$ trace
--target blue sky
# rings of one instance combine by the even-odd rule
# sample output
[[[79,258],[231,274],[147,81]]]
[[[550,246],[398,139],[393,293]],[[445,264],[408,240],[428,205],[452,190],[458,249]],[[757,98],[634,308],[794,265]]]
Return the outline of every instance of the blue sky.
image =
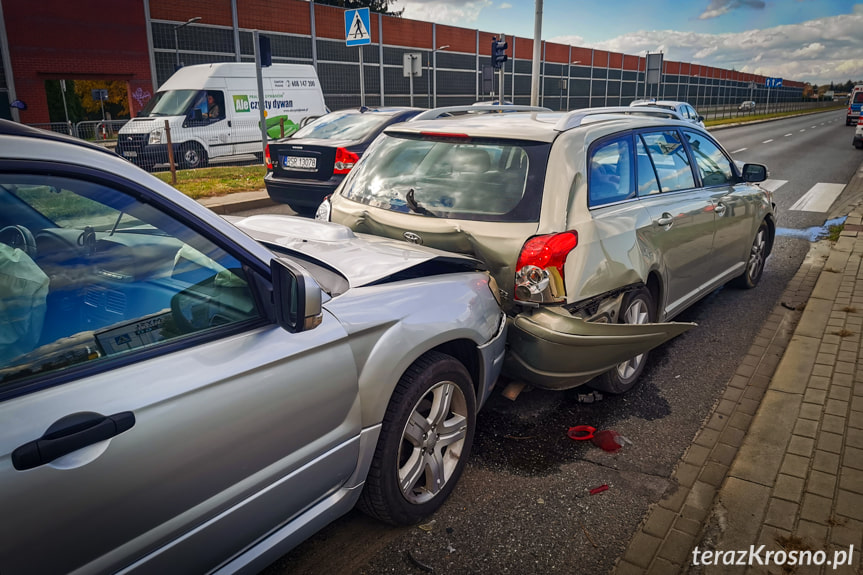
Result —
[[[863,80],[863,3],[835,0],[624,0],[585,1],[574,0],[544,0],[542,36],[544,40],[634,54],[662,50],[668,60],[684,61],[822,84],[832,81]],[[405,17],[525,37],[533,37],[535,4],[532,0],[396,0],[395,9],[404,8]]]

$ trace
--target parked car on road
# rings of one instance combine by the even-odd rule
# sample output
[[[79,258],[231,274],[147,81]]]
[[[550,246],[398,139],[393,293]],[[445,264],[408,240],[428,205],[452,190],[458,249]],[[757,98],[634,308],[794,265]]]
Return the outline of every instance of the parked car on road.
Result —
[[[704,126],[704,120],[703,116],[699,115],[693,107],[689,103],[685,102],[665,100],[638,100],[631,103],[630,106],[642,106],[663,108],[675,111],[686,120],[703,128]]]
[[[738,107],[738,111],[754,111],[756,107],[756,103],[755,102],[750,100],[751,101],[745,101],[741,103]]]
[[[501,365],[507,327],[490,278],[472,258],[375,237],[362,239],[344,226],[288,216],[257,216],[227,221],[107,150],[59,135],[0,120],[0,488],[0,502],[5,516],[0,558],[3,573],[255,573],[357,503],[374,517],[396,524],[413,523],[438,508],[455,486],[470,453],[477,411],[489,395]]]
[[[586,384],[617,394],[633,387],[645,364],[647,350],[690,328],[692,324],[664,323],[729,280],[747,289],[757,286],[772,247],[776,224],[771,194],[757,185],[768,175],[764,165],[746,164],[739,169],[725,149],[705,131],[689,122],[643,114],[618,114],[590,109],[561,114],[537,112],[456,116],[458,107],[425,112],[411,122],[388,128],[338,190],[319,210],[318,216],[360,231],[476,256],[485,262],[496,279],[510,324],[504,374],[539,387],[560,390]]]
[[[312,216],[324,197],[332,193],[363,154],[369,145],[387,126],[408,120],[419,113],[421,109],[400,107],[364,108],[336,111],[321,117],[297,131],[292,137],[269,142],[265,156],[268,171],[264,181],[270,197],[275,201],[288,204],[297,214]]]

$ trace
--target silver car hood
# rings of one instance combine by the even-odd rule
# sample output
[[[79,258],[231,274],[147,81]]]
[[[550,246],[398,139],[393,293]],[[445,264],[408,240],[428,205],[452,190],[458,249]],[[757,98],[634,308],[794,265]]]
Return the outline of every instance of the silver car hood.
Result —
[[[226,216],[225,219],[261,243],[279,247],[308,256],[334,269],[347,278],[351,287],[357,287],[377,282],[397,273],[429,263],[438,264],[429,269],[429,274],[453,271],[485,270],[484,265],[480,261],[470,257],[400,241],[363,234],[356,234],[347,227],[339,224],[286,215],[256,215],[247,217]]]

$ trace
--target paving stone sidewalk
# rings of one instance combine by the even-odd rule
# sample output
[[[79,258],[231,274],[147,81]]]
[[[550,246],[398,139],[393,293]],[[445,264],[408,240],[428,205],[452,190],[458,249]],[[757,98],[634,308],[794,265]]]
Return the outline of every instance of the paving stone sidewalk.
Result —
[[[863,327],[863,207],[852,210],[838,243],[823,241],[813,247],[738,368],[710,418],[684,456],[674,474],[678,487],[651,509],[614,571],[619,575],[651,573],[863,573],[863,385],[861,334]],[[692,550],[740,551],[764,544],[765,551],[823,550],[832,561],[834,551],[855,547],[851,565],[811,567],[773,565],[754,568],[694,565]]]

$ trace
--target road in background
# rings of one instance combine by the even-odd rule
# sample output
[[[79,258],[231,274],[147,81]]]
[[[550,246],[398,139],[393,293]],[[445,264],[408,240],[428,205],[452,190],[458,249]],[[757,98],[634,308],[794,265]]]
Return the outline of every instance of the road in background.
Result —
[[[468,468],[452,497],[432,519],[421,526],[391,529],[354,511],[342,517],[264,571],[268,575],[288,573],[416,573],[530,573],[607,573],[624,550],[649,506],[674,489],[671,474],[809,249],[809,242],[787,234],[778,237],[759,287],[748,292],[722,287],[675,319],[699,323],[699,327],[653,351],[641,381],[630,393],[584,404],[584,388],[564,392],[528,391],[512,402],[495,392],[479,416],[475,443]],[[765,163],[769,168],[781,227],[799,229],[823,224],[827,214],[790,209],[817,184],[846,184],[863,159],[863,153],[851,147],[852,129],[844,126],[844,111],[713,131],[737,160]],[[608,454],[587,443],[571,441],[566,435],[568,427],[581,424],[618,431],[633,442],[616,454]],[[587,490],[608,484],[608,491],[591,496]]]

